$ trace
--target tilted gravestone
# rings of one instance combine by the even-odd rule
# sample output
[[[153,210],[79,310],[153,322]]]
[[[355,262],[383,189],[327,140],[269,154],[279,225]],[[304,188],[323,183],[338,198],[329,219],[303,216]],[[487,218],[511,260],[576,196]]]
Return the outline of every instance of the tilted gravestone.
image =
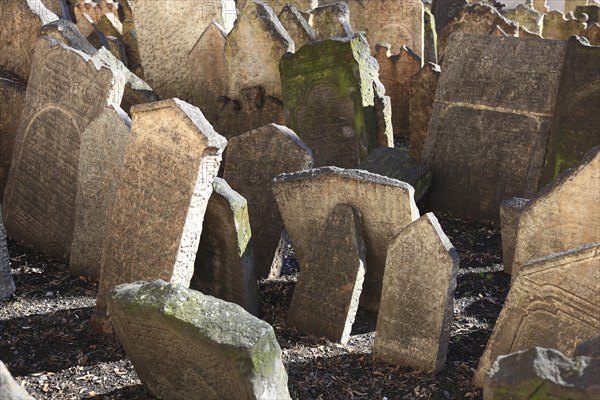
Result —
[[[255,272],[254,255],[252,241],[252,233],[248,213],[248,205],[246,199],[232,189],[223,178],[215,178],[213,185],[213,190],[205,213],[198,251],[196,256],[194,274],[190,284],[190,288],[226,301],[238,304],[253,315],[259,315],[258,289]]]
[[[344,344],[348,341],[357,310],[365,274],[366,249],[362,233],[362,226],[359,212],[348,204],[337,204],[317,234],[320,244],[303,265],[294,292],[288,315],[287,323],[301,331],[319,337],[323,336],[332,341]]]
[[[70,254],[69,270],[72,275],[86,277],[93,281],[98,281],[100,277],[100,261],[102,257],[104,242],[123,166],[123,160],[129,137],[131,121],[122,109],[117,106],[107,107],[82,133],[81,137],[77,178],[77,190],[73,242]]]
[[[483,383],[484,375],[498,356],[507,354],[537,346],[556,349],[567,355],[572,354],[577,344],[583,340],[597,334],[600,329],[600,258],[600,243],[593,243],[578,248],[532,260],[525,264],[513,284],[479,364],[473,382],[480,387]]]
[[[149,393],[166,399],[183,400],[198,398],[210,400],[227,399],[290,399],[287,384],[287,375],[281,359],[281,351],[272,327],[243,310],[240,306],[214,298],[176,284],[169,284],[163,281],[156,281],[149,283],[126,284],[116,287],[109,295],[108,308],[110,317],[118,337],[144,386]]]
[[[6,233],[2,220],[2,211],[0,207],[0,301],[12,295],[16,290],[10,266],[10,259],[7,246]]]
[[[104,111],[105,107],[121,103],[125,84],[125,76],[101,59],[107,52],[102,50],[92,56],[70,47],[55,39],[44,37],[37,42],[34,52],[32,67],[26,93],[26,100],[15,145],[11,172],[8,179],[3,202],[5,225],[10,236],[17,240],[22,240],[53,257],[68,259],[71,246],[76,206],[77,182],[81,136],[86,127]]]
[[[410,156],[419,161],[422,159],[422,154],[431,120],[437,87],[441,71],[440,66],[436,64],[428,63],[418,72],[412,77],[410,89],[409,106],[410,113],[409,115],[410,137],[409,148]]]
[[[283,173],[290,173],[308,169],[313,166],[313,157],[311,151],[298,137],[295,133],[288,128],[275,124],[271,124],[230,139],[228,144],[223,176],[232,188],[247,199],[251,225],[253,234],[253,244],[255,255],[256,274],[258,278],[268,277],[273,259],[283,228],[283,223],[274,197],[271,188],[273,178]]]
[[[302,14],[293,4],[286,4],[283,8],[278,17],[282,25],[295,43],[295,48],[298,49],[306,44],[316,40],[316,33]]]
[[[317,40],[324,40],[332,38],[337,38],[352,37],[354,33],[350,21],[350,10],[347,4],[343,2],[336,2],[331,4],[321,6],[311,11],[310,16],[310,20],[311,24],[314,29]]]
[[[459,264],[458,254],[443,231],[435,216],[430,213],[423,216],[400,232],[390,243],[388,250],[374,344],[374,357],[390,363],[429,372],[439,371],[445,363],[452,326],[454,297]]]
[[[124,159],[124,164],[104,248],[97,304],[97,322],[101,325],[105,312],[107,293],[117,284],[145,279],[160,279],[188,286],[194,271],[194,263],[199,244],[204,213],[212,191],[212,183],[217,174],[226,140],[214,131],[199,109],[176,98],[132,107],[133,118],[130,138]]]
[[[388,243],[403,229],[419,217],[419,212],[414,201],[414,189],[406,183],[360,170],[346,170],[334,167],[325,167],[297,173],[281,175],[274,179],[273,190],[277,203],[301,269],[316,248],[322,245],[313,234],[315,228],[322,225],[338,203],[349,204],[361,212],[364,238],[367,250],[367,269],[361,297],[361,306],[372,311],[377,311],[381,292]]]

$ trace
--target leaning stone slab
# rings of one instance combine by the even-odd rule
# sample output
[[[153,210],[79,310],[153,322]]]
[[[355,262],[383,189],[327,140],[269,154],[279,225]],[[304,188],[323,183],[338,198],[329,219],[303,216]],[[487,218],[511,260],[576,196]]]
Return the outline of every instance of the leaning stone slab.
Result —
[[[524,4],[520,4],[515,7],[502,12],[502,13],[507,19],[519,22],[520,27],[524,27],[530,32],[538,35],[542,35],[543,23],[544,14],[534,9],[532,5]]]
[[[296,50],[308,43],[312,42],[316,40],[316,34],[313,28],[294,4],[286,4],[282,9],[278,16],[279,20],[294,42]]]
[[[16,240],[26,242],[53,257],[68,259],[71,246],[75,215],[77,187],[77,175],[82,134],[86,127],[103,112],[107,106],[121,104],[126,79],[123,74],[105,62],[103,58],[108,52],[102,49],[92,56],[68,46],[53,38],[42,37],[37,43],[34,51],[32,69],[27,88],[25,104],[15,145],[12,165],[3,200],[4,222],[9,235]]]
[[[323,40],[333,38],[337,38],[352,37],[354,34],[350,21],[350,10],[347,4],[343,2],[336,2],[331,4],[322,6],[314,9],[311,12],[310,20],[315,32],[317,40]]]
[[[208,203],[204,219],[198,252],[196,256],[194,274],[190,284],[190,288],[226,301],[238,304],[253,315],[259,315],[258,289],[255,273],[254,255],[252,241],[252,235],[248,213],[248,205],[246,199],[230,187],[224,179],[216,177],[213,183],[213,191]]]
[[[502,258],[505,273],[511,274],[514,260],[514,254],[520,214],[529,199],[517,198],[512,198],[504,201],[500,204],[500,221],[501,229],[502,251]]]
[[[129,132],[131,125],[131,120],[119,106],[109,107],[84,130],[81,136],[77,185],[76,207],[72,247],[70,252],[69,271],[73,276],[83,276],[93,281],[98,281],[100,277],[100,260],[102,259],[104,242],[107,232],[107,227],[112,211],[123,166],[123,160],[129,137]]]
[[[439,65],[431,63],[426,63],[411,79],[409,98],[409,116],[410,136],[409,149],[410,155],[418,161],[422,160],[422,153],[425,144],[432,115],[436,92],[441,70]]]
[[[117,286],[108,297],[109,314],[119,339],[147,391],[156,396],[169,400],[185,400],[191,397],[210,400],[227,399],[290,399],[287,384],[287,375],[281,359],[281,350],[271,326],[248,313],[238,306],[181,286],[160,281],[148,283],[128,284]]]
[[[575,35],[580,36],[586,27],[586,23],[580,21],[569,15],[565,16],[562,12],[553,10],[544,15],[542,35],[545,39],[566,40]]]
[[[313,251],[322,245],[313,234],[315,227],[322,226],[338,203],[349,204],[361,212],[364,238],[367,249],[367,269],[361,299],[361,306],[373,311],[377,311],[381,292],[388,243],[403,229],[419,217],[419,212],[414,201],[414,189],[406,183],[360,170],[346,170],[334,167],[325,167],[293,174],[283,174],[274,179],[273,190],[281,214],[301,268],[309,260]]]
[[[106,235],[97,303],[97,319],[99,323],[105,313],[106,295],[116,284],[146,279],[161,279],[188,286],[194,271],[194,263],[200,239],[204,214],[212,191],[212,183],[217,174],[226,140],[214,131],[199,109],[177,99],[161,101],[132,107],[133,119],[129,143],[125,153],[123,169],[108,230]]]
[[[10,266],[10,257],[8,251],[6,237],[6,232],[2,220],[2,212],[0,207],[0,301],[12,295],[16,290]]]
[[[29,395],[24,388],[17,383],[12,376],[4,363],[0,360],[0,398],[8,400],[34,400],[34,398]]]
[[[537,346],[556,349],[568,355],[572,354],[577,344],[583,340],[597,334],[600,328],[600,242],[531,260],[525,264],[513,283],[510,291],[479,364],[473,383],[479,386],[483,385],[484,375],[498,356],[507,354]]]
[[[571,399],[592,400],[600,398],[600,359],[584,357],[567,358],[558,350],[534,347],[528,350],[516,352],[505,356],[498,357],[484,378],[484,399],[491,400],[513,399],[518,400],[541,399]]]
[[[374,356],[387,362],[429,372],[436,372],[443,368],[446,358],[452,325],[454,295],[459,264],[459,256],[433,214],[428,213],[404,229],[389,243],[374,345]]]
[[[288,313],[288,324],[303,332],[344,344],[348,341],[357,310],[365,274],[366,249],[363,238],[361,221],[359,212],[348,204],[337,204],[321,229],[315,233],[319,238],[320,246],[316,248],[307,262],[302,267]]]
[[[286,127],[274,124],[270,124],[231,139],[228,143],[227,152],[223,175],[232,188],[247,199],[253,236],[253,245],[255,250],[256,274],[259,279],[268,277],[273,259],[283,228],[283,223],[274,197],[271,190],[271,185],[274,177],[284,173],[290,173],[310,169],[313,165],[313,158],[311,150],[303,143],[293,131]]]

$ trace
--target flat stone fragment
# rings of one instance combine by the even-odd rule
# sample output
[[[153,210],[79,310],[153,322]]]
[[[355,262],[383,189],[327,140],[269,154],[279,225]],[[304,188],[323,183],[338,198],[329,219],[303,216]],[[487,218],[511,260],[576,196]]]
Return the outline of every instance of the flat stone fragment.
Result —
[[[171,99],[132,107],[132,127],[128,146],[125,153],[123,169],[108,230],[106,235],[97,303],[97,321],[101,320],[105,313],[107,293],[117,284],[146,279],[161,279],[188,286],[194,271],[194,263],[201,235],[203,218],[212,190],[212,183],[217,174],[226,140],[216,132],[198,109],[178,99]]]
[[[478,366],[473,382],[480,387],[483,383],[485,374],[498,356],[507,354],[537,346],[556,349],[568,355],[572,354],[576,346],[579,342],[597,334],[600,329],[600,242],[528,261],[512,284],[511,289]]]
[[[567,358],[558,350],[534,347],[528,350],[516,352],[508,355],[498,357],[486,375],[484,381],[484,399],[489,400],[496,400],[511,399],[518,400],[541,399],[571,399],[592,400],[600,398],[600,359],[585,357]]]
[[[34,398],[28,394],[24,388],[16,382],[8,370],[4,363],[0,360],[0,398],[8,400],[34,400]]]
[[[503,201],[500,205],[500,221],[501,229],[502,251],[502,258],[505,273],[511,274],[514,260],[514,253],[516,245],[519,217],[522,210],[528,201],[528,199],[518,198],[513,198]]]
[[[313,168],[313,158],[311,150],[303,143],[293,131],[286,127],[274,124],[270,124],[231,139],[228,143],[226,158],[223,175],[231,187],[247,199],[254,245],[257,279],[265,278],[269,275],[270,269],[283,227],[283,223],[271,187],[273,179],[280,174],[296,172]]]
[[[452,325],[454,295],[459,264],[458,254],[443,231],[436,218],[432,213],[428,213],[404,229],[389,243],[374,345],[374,356],[387,362],[429,372],[436,372],[443,368],[446,358]]]
[[[123,165],[123,160],[129,137],[131,121],[125,112],[118,106],[109,107],[84,130],[81,136],[77,185],[76,207],[72,247],[70,252],[69,271],[74,276],[83,276],[93,281],[98,281],[100,277],[100,270],[107,229],[116,196]]]
[[[271,326],[248,313],[241,307],[175,284],[169,284],[163,281],[121,285],[112,290],[108,300],[109,314],[120,342],[125,350],[146,390],[155,396],[170,400],[187,400],[192,397],[206,400],[269,399],[290,399],[287,384],[287,375],[281,359],[281,350]]]
[[[190,284],[190,288],[226,301],[236,303],[253,315],[259,315],[258,289],[255,272],[254,255],[252,243],[252,235],[248,213],[248,205],[246,199],[230,187],[224,179],[216,177],[213,183],[213,191],[208,203],[204,219],[198,252],[196,256],[194,274]]]
[[[6,237],[6,232],[2,220],[2,211],[0,207],[0,301],[12,295],[16,289],[12,275],[10,264],[10,257],[8,251]],[[1,383],[0,387],[2,387]]]
[[[334,167],[325,167],[293,174],[284,174],[274,178],[273,191],[281,214],[301,268],[321,244],[313,233],[316,226],[322,226],[337,204],[349,204],[361,212],[363,232],[367,253],[367,269],[361,297],[361,307],[377,312],[381,291],[388,243],[405,227],[420,217],[414,199],[414,189],[406,183],[360,170],[346,170]]]
[[[310,259],[302,267],[294,292],[287,320],[288,324],[303,332],[344,344],[348,341],[357,310],[365,274],[366,249],[362,234],[360,213],[349,204],[337,204],[324,224],[317,234],[321,245],[315,249]]]

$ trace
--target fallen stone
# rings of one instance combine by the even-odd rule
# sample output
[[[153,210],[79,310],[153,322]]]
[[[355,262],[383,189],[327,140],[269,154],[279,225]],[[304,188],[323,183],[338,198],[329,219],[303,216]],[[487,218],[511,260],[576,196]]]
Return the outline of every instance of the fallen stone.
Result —
[[[334,38],[352,37],[354,34],[350,21],[350,10],[347,4],[343,2],[338,2],[319,7],[311,11],[310,22],[315,32],[316,40],[324,40]]]

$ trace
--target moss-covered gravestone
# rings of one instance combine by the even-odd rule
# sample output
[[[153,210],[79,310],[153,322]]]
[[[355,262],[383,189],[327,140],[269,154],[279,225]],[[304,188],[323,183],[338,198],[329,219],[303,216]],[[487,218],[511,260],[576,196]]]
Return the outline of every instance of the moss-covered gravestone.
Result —
[[[152,395],[171,400],[187,400],[192,398],[208,400],[269,399],[290,399],[287,384],[287,374],[281,361],[281,352],[272,327],[267,323],[254,317],[235,304],[226,302],[176,284],[168,284],[162,280],[149,283],[126,284],[117,287],[108,295],[108,308],[110,317],[118,337],[144,386]]]

